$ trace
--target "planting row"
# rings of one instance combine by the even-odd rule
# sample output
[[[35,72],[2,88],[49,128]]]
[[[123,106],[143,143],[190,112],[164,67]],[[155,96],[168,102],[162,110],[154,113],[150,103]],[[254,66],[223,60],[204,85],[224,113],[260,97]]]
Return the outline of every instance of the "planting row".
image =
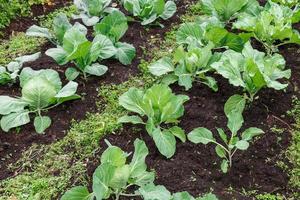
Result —
[[[74,15],[73,18],[78,19],[82,19],[83,23],[88,26],[93,26],[94,31],[92,42],[88,38],[88,29],[83,25],[77,22],[73,26],[69,21],[66,15],[62,14],[58,15],[53,21],[52,30],[34,25],[26,31],[27,36],[45,37],[58,47],[46,50],[46,55],[50,56],[60,65],[72,64],[75,67],[68,67],[65,71],[65,76],[69,82],[66,86],[62,88],[62,84],[57,72],[50,69],[36,71],[28,67],[22,69],[24,63],[37,60],[42,54],[38,53],[31,55],[17,58],[6,66],[0,66],[0,84],[11,84],[18,81],[22,90],[22,97],[14,98],[7,96],[0,96],[1,107],[0,111],[1,119],[1,128],[6,132],[13,128],[21,126],[29,123],[31,114],[35,115],[34,124],[37,133],[43,133],[51,124],[51,119],[42,113],[69,100],[81,99],[76,93],[78,84],[74,80],[81,74],[85,80],[91,75],[96,76],[101,76],[107,72],[108,67],[100,64],[101,60],[112,58],[118,59],[123,65],[130,65],[135,56],[136,51],[133,45],[119,41],[124,35],[128,28],[128,20],[126,16],[116,8],[110,7],[112,0],[83,1],[79,0],[75,0],[74,3],[80,13],[79,15]],[[122,4],[126,10],[139,19],[143,25],[156,23],[155,20],[159,18],[167,19],[173,16],[176,11],[176,4],[172,1],[158,1],[138,2],[124,0]]]
[[[161,58],[149,66],[149,72],[158,77],[160,82],[145,90],[131,88],[119,98],[119,104],[134,115],[127,115],[120,118],[119,123],[142,124],[155,143],[159,152],[168,159],[176,153],[176,138],[183,142],[188,140],[196,144],[214,144],[216,153],[221,159],[220,169],[225,173],[230,170],[235,153],[239,150],[247,150],[252,140],[265,132],[257,127],[243,128],[243,112],[246,106],[258,98],[257,93],[265,87],[283,91],[288,85],[281,79],[289,79],[292,71],[286,68],[284,57],[277,53],[280,46],[292,43],[300,44],[300,33],[293,29],[293,24],[300,21],[300,9],[296,1],[277,1],[277,3],[270,1],[263,7],[255,0],[203,0],[200,5],[206,15],[198,17],[195,22],[182,24],[177,32],[177,48],[170,56]],[[53,31],[33,25],[27,32],[28,35],[47,38],[58,47],[45,52],[60,65],[71,63],[75,66],[67,68],[65,74],[69,82],[63,87],[57,72],[50,70],[35,71],[30,68],[21,69],[24,62],[32,61],[39,57],[39,53],[18,58],[7,66],[2,68],[4,84],[18,79],[22,88],[22,97],[16,98],[1,96],[0,101],[1,126],[4,131],[29,123],[31,113],[37,114],[34,123],[37,132],[41,133],[51,125],[51,118],[42,115],[43,112],[66,101],[81,98],[76,94],[77,88],[76,78],[81,75],[86,79],[89,75],[102,76],[109,68],[100,64],[103,59],[115,58],[125,65],[129,65],[136,54],[133,46],[120,41],[127,29],[127,17],[120,11],[113,7],[108,7],[111,2],[98,0],[89,5],[89,1],[74,1],[81,13],[73,18],[80,18],[86,26],[94,26],[93,40],[91,41],[86,27],[78,23],[71,25],[66,16],[60,15],[53,21]],[[118,200],[120,196],[140,196],[144,199],[195,199],[186,192],[172,194],[162,186],[153,185],[155,174],[148,171],[144,160],[149,151],[143,141],[135,140],[135,150],[131,163],[126,162],[129,155],[107,141],[108,149],[102,154],[101,164],[93,174],[93,190],[91,194],[86,187],[75,187],[63,195],[62,199],[106,199],[114,195]],[[227,127],[216,129],[217,139],[212,131],[204,127],[197,128],[186,135],[184,130],[177,125],[184,112],[184,103],[190,99],[187,95],[175,95],[168,85],[176,83],[188,90],[193,87],[193,82],[198,81],[211,88],[214,92],[218,92],[218,84],[215,78],[215,73],[229,80],[230,84],[243,89],[244,93],[234,95],[228,99],[224,106],[224,112],[228,120]],[[155,1],[135,1],[123,0],[122,4],[126,10],[141,21],[143,25],[150,24],[158,24],[155,20],[159,18],[167,19],[174,14],[176,7],[173,2]],[[260,43],[265,49],[265,53],[255,49]],[[125,193],[132,186],[137,190],[132,194]],[[210,194],[200,199],[217,199]]]
[[[195,22],[182,24],[176,34],[178,47],[169,57],[163,57],[149,66],[149,71],[154,75],[160,77],[160,84],[156,84],[146,90],[141,90],[137,88],[131,88],[119,98],[119,104],[130,112],[136,115],[127,115],[120,118],[119,123],[143,124],[147,132],[153,140],[159,152],[167,158],[171,158],[176,152],[176,138],[183,142],[188,140],[196,144],[214,144],[216,153],[221,159],[220,169],[225,173],[232,167],[234,154],[239,150],[243,151],[248,149],[251,141],[265,132],[257,127],[244,128],[243,112],[246,106],[255,100],[259,91],[266,87],[281,91],[289,85],[279,81],[283,79],[289,79],[291,75],[291,70],[286,69],[284,57],[277,53],[280,46],[293,43],[300,44],[300,33],[292,28],[292,24],[300,21],[300,10],[295,2],[278,2],[279,4],[270,1],[263,7],[255,0],[233,1],[215,1],[205,0],[200,4],[206,15],[198,17]],[[87,187],[75,187],[67,192],[61,199],[70,199],[81,194],[85,197],[100,199],[105,199],[114,194],[117,200],[121,196],[141,196],[145,199],[195,199],[187,193],[178,193],[173,196],[162,186],[153,185],[154,178],[143,163],[143,169],[135,169],[137,159],[138,143],[143,141],[137,140],[135,144],[135,151],[132,163],[126,165],[126,159],[117,164],[122,153],[111,155],[109,151],[112,146],[102,154],[101,164],[93,174],[93,192],[89,193]],[[211,130],[201,127],[195,129],[186,135],[184,130],[177,125],[184,112],[184,103],[189,100],[189,96],[173,94],[168,85],[176,82],[187,90],[191,89],[194,81],[198,81],[210,87],[214,92],[218,91],[217,81],[213,78],[213,74],[218,74],[227,79],[232,85],[243,88],[244,94],[237,94],[230,97],[224,105],[224,111],[228,120],[226,128],[216,128],[220,142],[214,135]],[[261,52],[253,48],[250,41],[252,38],[263,46],[267,52]],[[132,184],[141,187],[133,194],[126,194],[125,192]],[[238,29],[239,34],[228,31],[230,29]],[[241,129],[245,130],[240,133]]]

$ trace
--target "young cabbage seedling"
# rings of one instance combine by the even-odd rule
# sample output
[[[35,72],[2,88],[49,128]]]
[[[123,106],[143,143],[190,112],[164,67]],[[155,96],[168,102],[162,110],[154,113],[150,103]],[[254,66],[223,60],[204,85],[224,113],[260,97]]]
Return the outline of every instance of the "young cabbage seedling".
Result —
[[[292,25],[300,21],[300,11],[299,7],[295,7],[293,10],[288,7],[274,3],[270,0],[269,0],[261,12],[254,14],[244,13],[239,16],[238,21],[233,24],[233,28],[241,30],[251,33],[254,38],[263,44],[269,55],[273,54],[274,52],[278,52],[278,47],[284,45],[293,43],[300,44],[300,35],[298,31],[294,29]]]
[[[125,42],[120,42],[120,40],[124,35],[127,32],[128,28],[127,18],[121,11],[115,10],[109,14],[105,17],[98,23],[94,26],[95,35],[101,34],[106,36],[111,40],[114,45],[116,49],[116,53],[114,56],[114,58],[119,60],[122,64],[127,65],[131,64],[136,54],[136,51],[134,46]]]
[[[87,32],[83,32],[78,26],[74,26],[68,30],[67,30],[64,36],[62,46],[57,46],[57,48],[53,48],[46,51],[46,55],[51,57],[60,65],[64,65],[69,62],[73,62],[76,66],[76,68],[68,68],[66,72],[66,77],[70,80],[74,80],[81,72],[86,80],[88,75],[103,76],[109,68],[96,62],[97,60],[101,60],[109,58],[116,54],[116,49],[110,39],[106,36],[99,34],[90,42],[86,37]]]
[[[179,138],[182,142],[186,142],[186,136],[184,132],[180,127],[176,126],[171,126],[168,124],[176,123],[180,117],[184,114],[184,108],[183,104],[190,98],[185,95],[175,95],[169,87],[163,84],[158,84],[160,85],[155,85],[145,91],[135,88],[130,88],[128,92],[124,93],[119,99],[119,104],[129,111],[139,114],[137,115],[127,116],[127,115],[120,118],[118,122],[123,123],[144,124],[148,133],[153,139],[160,153],[166,157],[169,158],[173,156],[176,150],[176,141],[175,137]],[[144,122],[141,117],[147,117],[147,122]]]
[[[187,91],[191,88],[194,81],[198,81],[210,87],[213,91],[217,91],[218,89],[217,83],[214,78],[206,75],[206,73],[212,71],[211,64],[216,61],[217,61],[219,57],[218,54],[213,55],[211,50],[215,46],[211,43],[206,46],[202,48],[192,48],[187,51],[181,46],[177,48],[173,54],[173,58],[168,57],[164,57],[149,66],[149,69],[152,74],[156,76],[164,76],[162,82],[168,84],[173,83],[177,81],[180,86],[184,86]]]
[[[239,34],[232,33],[226,30],[224,24],[218,18],[214,17],[201,16],[197,18],[196,22],[191,22],[182,24],[179,28],[176,33],[176,40],[177,44],[182,45],[188,49],[198,48],[202,48],[210,43],[214,44],[213,50],[222,49],[231,49],[236,51],[241,52],[243,48],[245,43],[248,41],[248,37],[243,37]]]
[[[70,29],[72,26],[69,21],[66,15],[62,13],[61,13],[55,17],[53,21],[52,28],[50,31],[48,28],[44,28],[36,25],[31,26],[28,30],[27,28],[26,34],[27,36],[40,37],[46,38],[51,42],[56,45],[61,45],[63,42],[64,35],[66,31]],[[78,23],[75,23],[75,26],[79,26],[82,31],[85,32],[87,31],[85,27]]]
[[[143,200],[218,200],[218,199],[215,195],[210,193],[202,196],[203,197],[199,197],[195,198],[187,192],[180,192],[172,194],[171,193],[171,192],[167,190],[164,186],[160,185],[155,185],[152,183],[149,184],[144,186],[140,188],[139,187],[138,193],[140,193],[142,197]]]
[[[232,85],[242,87],[246,91],[245,98],[251,102],[254,101],[256,95],[261,89],[266,87],[275,89],[276,90],[282,90],[286,88],[289,84],[283,84],[278,81],[284,78],[289,79],[291,75],[291,70],[285,70],[285,62],[284,57],[278,54],[270,55],[265,56],[265,53],[256,50],[252,48],[250,42],[248,42],[241,53],[232,50],[228,50],[223,53],[221,59],[211,65],[217,72],[225,78],[227,78]]]
[[[104,151],[101,157],[101,162],[100,166],[98,166],[93,175],[92,193],[89,192],[87,187],[82,186],[78,186],[73,188],[68,191],[62,196],[61,200],[80,199],[96,199],[98,200],[107,199],[112,196],[117,200],[122,196],[126,196],[131,197],[138,196],[140,195],[135,193],[131,194],[127,193],[127,190],[136,186],[141,187],[148,184],[153,182],[155,178],[155,173],[147,171],[147,166],[145,162],[145,159],[148,154],[148,149],[143,140],[136,139],[134,143],[135,150],[132,159],[130,163],[127,163],[127,159],[130,154],[123,152],[119,147],[113,146],[106,141],[109,147]]]
[[[77,8],[80,13],[79,15],[73,15],[73,18],[76,19],[81,19],[83,23],[87,26],[92,26],[99,22],[100,19],[107,13],[111,12],[112,8],[107,7],[110,5],[111,1],[112,0],[74,0],[74,4]]]
[[[222,140],[223,144],[217,141],[213,135],[211,131],[203,127],[197,128],[188,134],[188,139],[192,142],[196,144],[202,143],[206,145],[212,143],[216,145],[215,149],[216,153],[222,160],[221,166],[221,170],[225,173],[227,173],[229,168],[231,168],[233,164],[233,157],[238,150],[244,151],[248,149],[250,141],[255,137],[264,133],[261,129],[253,127],[246,129],[241,135],[241,137],[238,136],[238,132],[241,128],[243,124],[244,120],[242,114],[245,107],[245,100],[242,96],[238,95],[234,95],[228,99],[224,107],[224,111],[228,120],[227,127],[231,132],[228,136],[223,129],[217,127],[218,134]]]
[[[0,85],[2,85],[16,81],[16,80],[19,75],[19,73],[22,68],[24,63],[28,62],[32,62],[36,60],[40,57],[41,53],[40,52],[30,55],[22,56],[15,59],[6,66],[5,67],[0,65]]]
[[[125,9],[135,17],[137,17],[142,21],[141,24],[144,25],[148,25],[153,23],[159,18],[163,18],[161,19],[166,20],[170,18],[176,13],[177,7],[174,1],[169,1],[165,2],[165,0],[121,0],[122,3]]]
[[[202,9],[205,14],[217,17],[220,21],[227,23],[228,23],[237,18],[238,15],[243,12],[248,13],[258,12],[259,8],[260,8],[259,4],[257,0],[201,0],[201,5]]]
[[[67,191],[61,198],[61,200],[70,200],[74,199],[81,200],[100,200],[115,197],[114,199],[118,200],[122,197],[134,198],[135,197],[141,197],[145,200],[214,200],[218,200],[216,196],[212,194],[207,194],[202,197],[195,198],[187,192],[182,192],[171,194],[163,185],[154,185],[153,182],[155,178],[155,173],[147,171],[147,166],[145,162],[145,159],[149,152],[147,147],[143,140],[136,139],[134,143],[135,150],[131,162],[127,163],[128,158],[130,154],[123,151],[118,146],[112,146],[107,140],[108,148],[103,153],[101,157],[101,163],[95,171],[93,175],[92,192],[89,192],[88,188],[84,186],[80,186],[74,187]],[[131,190],[135,189],[134,193],[128,193],[129,188]]]
[[[22,89],[22,97],[13,98],[8,96],[0,96],[0,115],[2,115],[1,121],[0,121],[2,129],[7,132],[12,128],[18,127],[26,124],[30,122],[30,114],[35,115],[34,122],[35,129],[37,133],[43,133],[51,124],[51,119],[47,116],[43,116],[42,113],[67,101],[78,99],[81,97],[76,94],[78,84],[72,81],[63,87],[59,75],[56,71],[50,69],[44,70],[35,71],[30,68],[24,68],[21,73],[19,78],[20,80],[20,85]]]

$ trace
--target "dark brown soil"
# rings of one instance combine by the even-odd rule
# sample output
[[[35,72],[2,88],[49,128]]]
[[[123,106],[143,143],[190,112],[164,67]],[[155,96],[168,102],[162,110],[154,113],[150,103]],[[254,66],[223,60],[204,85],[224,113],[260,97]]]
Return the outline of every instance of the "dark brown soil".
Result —
[[[277,161],[282,160],[282,154],[289,145],[291,125],[295,122],[285,114],[292,108],[292,97],[295,96],[299,97],[300,56],[299,45],[289,45],[281,48],[280,53],[284,56],[287,61],[287,67],[292,70],[292,77],[286,91],[277,91],[270,89],[264,89],[258,94],[259,98],[253,104],[248,107],[244,113],[245,122],[243,128],[256,127],[264,130],[265,134],[255,141],[246,152],[239,152],[235,155],[232,170],[227,174],[223,174],[220,170],[220,160],[216,155],[214,145],[196,145],[189,142],[183,143],[178,141],[176,154],[169,160],[160,155],[153,141],[142,126],[137,132],[136,126],[126,125],[122,131],[116,135],[109,135],[100,141],[100,146],[105,147],[104,139],[109,140],[113,145],[117,145],[127,152],[133,152],[133,143],[136,138],[144,139],[149,149],[150,154],[147,158],[147,163],[150,169],[155,170],[157,175],[156,184],[160,184],[166,186],[171,192],[187,191],[195,196],[212,191],[222,200],[230,200],[234,199],[241,200],[253,199],[253,197],[246,195],[245,192],[255,190],[259,193],[279,193],[289,196],[294,190],[287,185],[289,180],[286,174],[281,168],[277,166]],[[228,83],[228,81],[219,76],[216,76],[219,87],[219,92],[215,93],[205,86],[196,83],[191,90],[186,92],[181,88],[175,85],[171,88],[178,94],[188,94],[191,100],[186,103],[185,108],[185,114],[180,123],[180,127],[184,128],[187,133],[198,127],[204,127],[208,128],[216,133],[216,127],[226,128],[227,119],[224,114],[223,109],[224,104],[231,95],[242,92]],[[88,173],[91,176],[96,167],[99,165],[99,159],[90,162]],[[284,133],[275,133],[270,130],[275,127],[285,129]],[[260,49],[263,50],[256,42],[253,43]],[[104,149],[98,154],[100,156]]]
[[[291,109],[291,102],[293,94],[299,96],[299,93],[294,91],[293,86],[299,86],[299,80],[297,80],[299,73],[296,66],[300,67],[300,63],[296,60],[300,53],[296,53],[296,47],[289,50],[285,50],[285,54],[289,60],[288,65],[293,69],[293,75],[292,82],[286,92],[278,92],[270,89],[266,89],[259,94],[259,99],[245,111],[244,115],[245,121],[244,128],[253,127],[258,127],[262,129],[266,132],[263,136],[255,141],[247,151],[237,153],[234,158],[233,169],[227,174],[223,174],[220,170],[220,159],[215,155],[214,145],[196,145],[189,142],[183,143],[178,141],[176,154],[169,160],[160,155],[153,141],[141,126],[139,132],[133,129],[134,126],[126,125],[119,135],[108,135],[105,139],[109,140],[113,145],[117,145],[127,152],[133,152],[133,143],[136,138],[140,138],[145,141],[149,149],[150,154],[147,158],[147,163],[150,169],[154,169],[157,174],[156,184],[160,184],[166,186],[171,192],[187,191],[196,196],[208,192],[212,189],[215,194],[222,200],[230,200],[235,199],[240,200],[253,199],[244,195],[244,191],[256,190],[260,193],[277,193],[288,194],[292,191],[288,188],[288,176],[275,164],[280,158],[281,153],[288,147],[290,136],[289,129],[294,120],[285,116],[287,111]],[[219,92],[215,93],[205,86],[197,84],[187,93],[177,86],[173,86],[174,91],[179,94],[188,94],[192,99],[185,104],[185,114],[180,123],[180,127],[184,128],[187,133],[198,127],[206,127],[212,130],[216,133],[216,127],[226,128],[227,119],[224,114],[223,109],[224,104],[228,98],[236,92],[236,88],[228,84],[228,81],[218,76]],[[98,159],[91,163],[88,172],[91,175],[99,163]],[[279,128],[287,129],[281,134],[274,133],[269,129],[275,126]],[[102,147],[106,147],[104,139],[100,141]],[[289,64],[294,62],[293,66]]]
[[[114,60],[109,60],[102,62],[110,68],[107,74],[101,77],[90,77],[87,82],[81,79],[76,80],[79,82],[78,93],[83,96],[83,100],[81,101],[68,102],[60,106],[49,111],[47,115],[51,117],[53,123],[51,127],[47,129],[45,134],[36,134],[32,123],[21,127],[19,131],[14,130],[8,133],[5,133],[0,129],[0,156],[1,160],[0,165],[0,180],[13,175],[7,168],[9,164],[14,162],[19,159],[23,151],[29,148],[33,143],[42,144],[48,144],[58,140],[64,137],[70,126],[72,120],[80,121],[85,117],[87,112],[98,112],[96,102],[99,101],[97,88],[102,84],[118,84],[127,80],[131,76],[137,75],[138,71],[138,66],[143,55],[143,49],[148,48],[150,44],[149,41],[153,35],[163,38],[165,33],[170,30],[172,24],[179,21],[179,17],[185,10],[186,4],[180,2],[179,11],[171,20],[164,22],[165,28],[155,27],[146,30],[140,23],[133,23],[129,25],[129,29],[126,34],[121,40],[136,46],[137,55],[131,66],[125,66]],[[30,67],[34,69],[44,69],[48,68],[56,70],[60,73],[61,78],[64,80],[64,71],[68,65],[66,66],[59,66],[49,57],[43,54],[41,58],[36,61],[31,63],[27,63],[24,67]],[[20,96],[20,89],[17,83],[11,87],[5,86],[0,86],[0,95],[16,96]],[[45,52],[48,48],[53,48],[52,44],[48,43],[42,48],[42,52]],[[25,31],[28,27],[24,27]],[[28,24],[30,27],[32,24]]]

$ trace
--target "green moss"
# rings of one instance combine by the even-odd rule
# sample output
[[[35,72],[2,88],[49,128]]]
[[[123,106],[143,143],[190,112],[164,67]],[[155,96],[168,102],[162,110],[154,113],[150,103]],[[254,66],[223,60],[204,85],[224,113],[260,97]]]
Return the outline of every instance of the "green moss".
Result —
[[[263,194],[256,195],[256,199],[259,200],[282,200],[287,199],[285,198],[281,195],[279,194],[275,195],[267,193]]]
[[[77,12],[77,8],[73,5],[70,6],[61,8],[60,8],[49,14],[45,16],[40,16],[37,18],[39,22],[39,25],[43,27],[50,28],[52,27],[52,24],[53,20],[58,14],[63,13],[69,18],[71,18],[72,14],[73,14]]]
[[[24,32],[20,32],[12,35],[8,40],[4,40],[0,41],[0,65],[4,65],[9,63],[11,61],[17,57],[21,56],[35,53],[39,51],[40,51],[42,45],[46,44],[46,39],[42,38],[34,37],[27,37]],[[39,17],[39,22],[41,26],[46,27],[51,27],[52,23],[54,17],[58,15],[59,12],[65,13],[67,16],[71,17],[71,16],[76,10],[74,6],[70,6],[68,7],[62,8],[55,11],[46,16],[43,16]]]
[[[16,33],[14,36],[13,34],[9,40],[7,40],[1,41],[0,48],[0,65],[4,65],[9,63],[11,61],[17,57],[24,55],[35,53],[40,50],[41,45],[44,44],[45,40],[40,38],[27,37],[24,33]]]
[[[0,16],[0,29],[5,28],[10,22],[12,20],[19,16],[28,16],[30,13],[30,9],[31,5],[38,4],[42,4],[46,2],[46,0],[9,0],[11,1],[4,0],[0,0],[0,11],[1,9]]]

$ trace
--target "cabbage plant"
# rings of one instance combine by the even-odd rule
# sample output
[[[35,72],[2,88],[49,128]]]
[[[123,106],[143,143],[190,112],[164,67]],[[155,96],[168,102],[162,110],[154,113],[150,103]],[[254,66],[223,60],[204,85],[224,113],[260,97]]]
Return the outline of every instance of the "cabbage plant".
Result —
[[[34,25],[27,29],[26,34],[27,36],[40,37],[46,38],[51,42],[56,45],[61,45],[63,42],[64,35],[72,26],[69,21],[66,15],[62,13],[59,13],[54,19],[52,25],[52,29],[50,29]],[[74,26],[76,26],[83,32],[87,32],[87,29],[82,25],[76,22]]]
[[[177,44],[186,46],[188,48],[200,48],[212,43],[214,44],[214,49],[231,49],[237,51],[242,51],[244,45],[248,40],[249,37],[242,37],[242,35],[229,32],[225,29],[225,25],[218,18],[214,17],[207,17],[203,16],[198,18],[195,22],[191,22],[182,24],[176,32],[176,40]]]
[[[86,38],[87,32],[83,32],[78,26],[74,26],[65,32],[62,46],[57,46],[57,48],[53,48],[46,51],[46,55],[51,57],[60,65],[64,65],[70,62],[73,62],[77,68],[67,68],[66,75],[69,80],[74,80],[81,72],[86,80],[87,75],[91,75],[100,76],[106,73],[108,69],[107,67],[98,63],[97,60],[101,60],[109,58],[116,54],[116,49],[113,44],[111,40],[106,36],[99,34],[91,42]]]
[[[117,146],[113,146],[107,140],[108,147],[101,156],[101,163],[97,168],[93,174],[92,187],[92,192],[90,192],[86,186],[76,186],[67,191],[61,198],[61,200],[69,200],[73,199],[80,200],[94,200],[92,199],[100,200],[115,197],[114,199],[118,200],[122,197],[128,197],[135,198],[141,197],[145,200],[218,200],[216,196],[212,194],[207,194],[202,197],[195,198],[187,192],[180,192],[173,194],[161,185],[154,185],[153,182],[155,178],[155,173],[147,171],[147,167],[145,159],[149,152],[145,142],[137,138],[134,142],[134,152],[130,163],[127,161],[130,154],[125,152]],[[134,191],[134,193],[129,193],[127,190]]]
[[[206,46],[202,48],[192,48],[187,51],[181,46],[177,48],[173,54],[173,57],[164,57],[149,66],[149,69],[152,74],[156,76],[164,76],[162,81],[165,83],[173,83],[177,81],[180,86],[184,86],[187,91],[191,88],[194,81],[198,81],[208,86],[214,91],[218,90],[217,82],[214,78],[206,75],[207,72],[213,71],[211,64],[218,60],[219,57],[218,54],[213,55],[212,48],[215,46],[211,43]]]
[[[19,75],[19,73],[22,68],[24,63],[28,62],[32,62],[37,60],[40,57],[41,53],[39,52],[31,55],[27,55],[15,58],[15,59],[6,66],[1,66],[0,64],[0,85],[2,85],[16,81],[16,80]]]
[[[43,113],[67,101],[78,99],[81,97],[76,94],[78,84],[71,81],[63,87],[59,75],[56,71],[49,69],[36,71],[30,68],[24,68],[21,73],[19,78],[20,80],[20,85],[22,89],[21,93],[21,97],[0,96],[0,114],[2,117],[0,123],[3,131],[8,132],[10,129],[24,125],[30,122],[30,115],[34,115],[34,126],[37,133],[42,133],[51,125],[51,121],[50,117],[43,115]]]
[[[236,52],[232,50],[228,50],[223,53],[220,60],[216,62],[211,65],[217,72],[225,78],[229,80],[229,83],[233,85],[238,87],[242,87],[247,94],[244,95],[248,100],[252,102],[255,98],[255,96],[261,89],[266,87],[275,89],[276,90],[281,90],[285,89],[289,85],[278,81],[285,78],[289,79],[291,75],[291,69],[285,70],[285,60],[282,55],[277,54],[271,55],[267,55],[252,48],[252,47],[249,41],[245,46],[242,52]]]
[[[80,13],[78,14],[80,15],[73,15],[73,18],[76,19],[81,19],[83,23],[87,26],[92,26],[96,24],[101,18],[105,16],[105,14],[111,11],[111,8],[107,7],[110,5],[111,1],[112,0],[74,0],[74,4],[77,8]]]
[[[95,36],[96,35],[101,34],[107,36],[113,43],[116,49],[116,53],[113,58],[115,58],[121,62],[122,64],[127,65],[131,64],[136,54],[136,51],[134,46],[125,42],[120,42],[120,39],[124,36],[128,29],[127,17],[120,11],[116,10],[114,10],[109,14],[102,19],[101,22],[97,23],[94,27]]]
[[[161,18],[164,20],[166,20],[170,18],[176,13],[177,7],[174,1],[169,1],[165,2],[165,0],[121,0],[125,9],[135,17],[137,17],[142,21],[141,23],[142,25],[146,25],[150,24],[154,22],[159,18]]]
[[[169,158],[173,156],[176,150],[176,141],[175,137],[179,138],[182,142],[186,142],[186,136],[184,132],[180,127],[170,125],[179,121],[178,120],[184,113],[184,108],[183,104],[190,98],[185,95],[175,95],[169,87],[163,84],[158,85],[154,85],[150,88],[144,91],[136,88],[131,88],[119,98],[119,104],[129,111],[136,113],[138,115],[133,115],[129,116],[127,115],[120,118],[118,122],[123,123],[144,124],[148,133],[153,139],[160,153],[166,157]],[[147,119],[144,123],[144,116],[146,120]]]
[[[141,187],[145,185],[153,182],[155,178],[155,173],[153,172],[147,171],[147,166],[145,162],[145,159],[148,154],[148,149],[146,145],[143,140],[136,139],[134,143],[135,150],[132,158],[131,162],[127,162],[129,154],[125,152],[117,146],[112,146],[107,140],[108,147],[101,156],[101,164],[98,166],[93,175],[92,192],[90,193],[87,187],[83,186],[78,186],[71,189],[64,194],[61,198],[61,200],[79,199],[95,199],[99,200],[106,199],[113,196],[118,199],[122,196],[140,196],[137,194],[130,194],[126,193],[128,188],[133,188],[136,186]]]
[[[244,122],[243,115],[242,116],[245,106],[246,102],[243,96],[238,95],[234,95],[228,99],[224,107],[224,111],[228,120],[227,127],[231,133],[227,135],[224,129],[218,128],[217,129],[218,134],[222,141],[223,142],[218,141],[211,131],[206,128],[202,127],[197,128],[188,134],[188,139],[192,142],[196,144],[200,143],[205,145],[210,144],[216,144],[215,150],[216,154],[222,159],[221,170],[226,174],[233,164],[233,157],[238,150],[244,151],[249,148],[249,144],[253,139],[255,137],[260,135],[264,133],[261,129],[254,127],[249,128],[244,130],[241,134],[241,136],[238,135],[239,130],[240,130]]]
[[[201,0],[201,6],[202,10],[205,14],[217,17],[220,21],[227,23],[237,18],[238,15],[243,12],[248,13],[256,13],[258,12],[260,8],[259,4],[257,0]]]
[[[300,11],[297,7],[293,10],[288,7],[274,3],[269,0],[262,11],[255,15],[247,13],[241,14],[238,19],[233,25],[234,28],[252,33],[252,36],[261,43],[263,44],[269,54],[271,54],[278,51],[278,47],[284,45],[293,43],[300,44],[300,35],[298,31],[294,29],[292,25],[300,21]]]

